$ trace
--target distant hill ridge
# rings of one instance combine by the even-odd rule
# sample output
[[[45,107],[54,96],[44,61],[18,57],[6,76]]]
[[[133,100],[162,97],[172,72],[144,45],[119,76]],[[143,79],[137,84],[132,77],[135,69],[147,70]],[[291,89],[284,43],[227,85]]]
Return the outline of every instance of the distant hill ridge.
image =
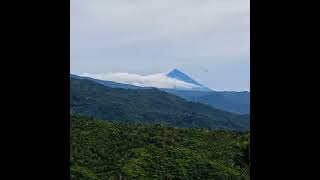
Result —
[[[250,114],[250,93],[246,91],[240,92],[220,91],[222,92],[216,91],[189,91],[181,90],[167,89],[163,89],[163,91],[176,95],[185,99],[189,101],[196,102],[198,102],[210,105],[213,107],[223,110],[235,113],[242,114]]]
[[[249,130],[249,120],[239,115],[216,109],[210,106],[198,103],[189,102],[177,96],[155,89],[135,89],[113,88],[89,80],[70,77],[70,111],[75,114],[80,114],[87,115],[107,120],[112,120],[130,122],[147,122],[149,123],[162,122],[179,127],[188,127],[205,128],[220,129]]]
[[[178,78],[179,80],[183,80],[186,82],[191,83],[202,86],[198,87],[203,90],[196,89],[192,90],[180,89],[159,89],[171,94],[173,94],[183,98],[189,101],[203,103],[222,110],[236,113],[241,114],[250,114],[250,92],[245,91],[241,92],[225,91],[213,91],[203,86],[199,83],[193,80],[183,73],[176,69],[175,69],[166,74],[172,78]],[[83,79],[90,80],[103,85],[107,87],[129,89],[155,89],[152,87],[142,87],[110,81],[101,80],[88,77],[84,77],[71,74],[70,77],[78,79]]]

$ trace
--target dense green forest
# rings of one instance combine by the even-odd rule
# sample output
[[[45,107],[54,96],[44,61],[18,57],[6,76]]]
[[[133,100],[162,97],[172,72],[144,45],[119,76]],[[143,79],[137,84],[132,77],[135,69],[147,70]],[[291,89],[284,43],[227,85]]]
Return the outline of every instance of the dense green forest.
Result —
[[[70,115],[71,139],[71,179],[75,180],[88,179],[86,180],[103,179],[195,179],[240,180],[249,178],[249,132],[244,132],[224,130],[211,130],[199,128],[181,128],[173,127],[163,124],[155,124],[123,123],[108,121],[97,120],[83,116],[76,116]]]
[[[247,130],[249,129],[249,116],[242,116],[217,109],[205,104],[190,102],[178,96],[164,92],[154,88],[152,89],[133,89],[111,88],[89,80],[79,79],[70,77],[70,109],[71,113],[92,116],[100,119],[127,122],[139,122],[156,123],[163,122],[173,126],[180,127],[205,128],[220,129]]]

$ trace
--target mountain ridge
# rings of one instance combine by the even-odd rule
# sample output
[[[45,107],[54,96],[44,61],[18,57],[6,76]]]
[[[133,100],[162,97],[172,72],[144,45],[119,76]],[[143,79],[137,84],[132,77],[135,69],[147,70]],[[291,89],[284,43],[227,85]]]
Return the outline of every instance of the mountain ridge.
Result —
[[[77,114],[83,114],[107,120],[125,120],[131,122],[149,122],[153,123],[158,122],[166,122],[167,124],[179,127],[192,127],[203,128],[224,129],[245,130],[249,129],[249,119],[244,119],[236,114],[220,110],[205,104],[189,102],[182,98],[157,89],[133,89],[113,88],[107,87],[101,84],[85,79],[78,79],[70,77],[70,112]]]
[[[72,74],[70,74],[70,77],[78,79],[84,79],[92,81],[103,85],[107,87],[115,88],[132,89],[158,89],[185,99],[189,101],[207,104],[211,106],[222,110],[240,114],[250,114],[250,92],[246,91],[239,91],[241,92],[233,91],[199,91],[193,90],[195,91],[176,89],[157,88],[151,87],[143,87],[126,84],[118,83],[119,82],[108,81],[96,79],[89,77],[84,77]]]
[[[185,99],[189,101],[207,104],[213,107],[223,110],[235,113],[242,114],[249,114],[250,112],[250,92],[246,91],[237,92],[229,91],[189,91],[181,90],[167,89],[163,89],[163,91],[176,95]]]

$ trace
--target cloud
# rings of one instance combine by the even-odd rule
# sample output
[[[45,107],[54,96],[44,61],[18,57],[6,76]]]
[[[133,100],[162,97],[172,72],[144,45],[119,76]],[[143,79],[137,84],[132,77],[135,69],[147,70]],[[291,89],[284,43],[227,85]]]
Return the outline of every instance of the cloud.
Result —
[[[165,73],[161,73],[143,76],[143,75],[124,73],[104,73],[106,74],[98,73],[93,74],[89,73],[85,73],[80,76],[95,78],[96,79],[111,81],[112,81],[120,83],[129,84],[142,87],[147,87],[168,88],[191,88],[198,87],[198,86],[175,79],[168,77],[167,77]]]
[[[115,72],[127,72],[133,74],[151,74],[155,72],[162,72],[172,67],[188,70],[192,76],[201,82],[205,82],[207,86],[217,89],[225,89],[230,90],[247,88],[249,84],[250,44],[250,0],[70,0],[70,71],[75,74]],[[207,68],[209,72],[204,76],[200,75],[203,68]]]
[[[163,31],[175,33],[176,31],[191,32],[202,30],[214,26],[227,27],[231,25],[239,25],[248,24],[249,8],[249,0],[172,0],[137,0],[133,1],[119,0],[71,0],[71,21],[72,25],[82,28],[72,30],[87,30],[102,31],[119,29],[125,31],[124,27],[131,27],[128,31],[146,29],[161,32]],[[82,23],[88,23],[92,26],[88,26]],[[183,29],[187,27],[189,29]]]
[[[115,45],[128,44],[138,41],[146,41],[150,40],[157,41],[166,41],[175,43],[177,40],[187,38],[197,38],[212,32],[218,33],[223,32],[249,32],[249,26],[250,20],[249,16],[250,0],[159,0],[103,0],[71,0],[71,33],[83,33],[80,37],[88,33],[98,33],[100,37],[103,36],[110,41],[107,42]]]

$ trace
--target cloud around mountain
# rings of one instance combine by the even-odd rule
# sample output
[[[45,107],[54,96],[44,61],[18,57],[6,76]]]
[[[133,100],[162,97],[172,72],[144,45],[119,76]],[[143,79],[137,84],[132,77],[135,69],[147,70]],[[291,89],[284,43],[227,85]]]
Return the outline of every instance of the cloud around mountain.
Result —
[[[161,73],[149,75],[143,75],[124,73],[93,73],[95,74],[89,73],[85,73],[80,76],[82,76],[89,77],[102,80],[118,82],[119,83],[129,84],[142,87],[147,87],[168,88],[172,89],[177,88],[194,88],[198,87],[197,85],[189,83],[183,81],[168,77],[166,73]]]

